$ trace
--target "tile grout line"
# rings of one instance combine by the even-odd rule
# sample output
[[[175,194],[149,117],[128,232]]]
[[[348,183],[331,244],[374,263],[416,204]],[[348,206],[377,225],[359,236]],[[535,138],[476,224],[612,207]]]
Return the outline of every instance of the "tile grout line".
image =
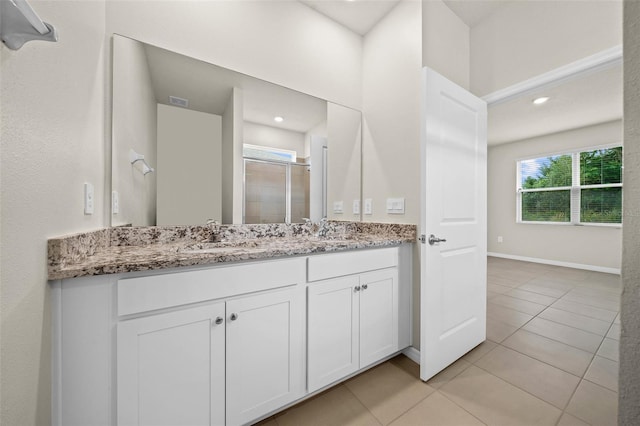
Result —
[[[595,335],[599,336],[606,337],[606,333],[605,335],[601,335],[592,331],[586,330],[570,325],[548,318],[540,317],[540,320],[541,319],[568,327]],[[545,311],[543,311],[533,317],[535,318],[539,317],[539,315],[543,313]],[[608,333],[611,325],[613,323],[609,324],[609,328],[607,329],[607,333]],[[608,321],[598,320],[605,323]],[[566,312],[568,311],[564,311],[562,312]],[[579,315],[581,314],[577,314],[575,315]],[[590,318],[592,317],[588,317],[586,318]],[[558,308],[553,308],[556,309]],[[596,318],[591,318],[594,319]]]
[[[484,422],[484,421],[473,414],[463,407],[458,404],[444,393],[442,391],[441,393],[439,389],[435,391],[438,392],[445,398],[464,411],[479,421],[483,424],[488,426],[488,424]],[[452,380],[460,374],[462,373],[462,372],[452,378]],[[472,364],[470,365],[474,365],[476,364]]]
[[[384,426],[382,422],[369,408],[366,404],[362,401],[358,397],[346,384],[349,380],[347,380],[341,384],[361,405],[365,408],[376,421],[380,426]],[[384,363],[388,362],[390,361],[384,361],[386,362]]]

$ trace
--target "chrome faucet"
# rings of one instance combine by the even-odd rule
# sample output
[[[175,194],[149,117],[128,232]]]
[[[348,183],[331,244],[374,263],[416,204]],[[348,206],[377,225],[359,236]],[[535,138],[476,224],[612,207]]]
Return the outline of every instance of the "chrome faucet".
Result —
[[[327,234],[329,229],[328,228],[328,221],[326,217],[322,217],[324,218],[321,218],[319,223],[318,228],[316,235],[318,237],[326,237]]]

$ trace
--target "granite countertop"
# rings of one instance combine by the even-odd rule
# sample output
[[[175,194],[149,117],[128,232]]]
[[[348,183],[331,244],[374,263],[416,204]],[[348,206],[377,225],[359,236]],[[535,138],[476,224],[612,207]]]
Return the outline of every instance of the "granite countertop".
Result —
[[[251,260],[378,247],[392,246],[416,242],[416,225],[409,225],[330,221],[323,224],[214,225],[201,226],[147,227],[115,227],[48,240],[49,258],[48,278],[52,280],[85,276],[121,273]],[[320,226],[322,232],[317,236]]]

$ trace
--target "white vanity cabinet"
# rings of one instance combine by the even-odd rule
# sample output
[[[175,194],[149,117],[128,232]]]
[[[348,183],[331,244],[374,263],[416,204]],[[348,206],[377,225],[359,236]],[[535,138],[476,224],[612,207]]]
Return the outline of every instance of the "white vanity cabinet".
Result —
[[[302,325],[299,320],[301,300],[296,289],[287,289],[238,298],[230,301],[119,322],[117,330],[118,425],[225,425],[238,425],[247,423],[300,397],[304,387],[300,370],[303,359]]]
[[[52,416],[54,425],[232,425],[250,424],[268,416],[335,382],[342,380],[408,347],[411,340],[411,244],[398,247],[381,248],[145,272],[81,277],[52,282],[53,350],[53,401]]]
[[[225,420],[225,323],[220,323],[225,316],[225,304],[215,304],[120,322],[117,327],[117,375],[118,425],[223,425]]]
[[[307,372],[309,392],[316,391],[392,354],[399,350],[398,310],[399,306],[398,279],[398,250],[394,248],[368,252],[354,252],[333,257],[318,258],[319,264],[313,258],[309,258],[309,275],[312,279],[339,271],[345,273],[371,269],[375,267],[382,269],[309,283],[307,290],[308,304],[307,308],[308,326],[308,361]]]
[[[227,303],[226,354],[226,425],[246,424],[287,404],[304,395],[304,376],[303,372],[304,360],[304,298],[298,289],[292,289],[233,300]]]
[[[256,263],[215,269],[119,280],[118,311],[130,315],[117,323],[117,399],[118,425],[242,425],[268,413],[302,396],[304,391],[304,297],[302,283],[304,275],[304,259],[293,259],[285,261]],[[172,308],[185,300],[165,297],[179,289],[183,289],[183,296],[198,302],[214,297],[215,301],[195,306],[178,306],[179,310],[151,315],[141,311]],[[238,291],[252,295],[235,296]]]

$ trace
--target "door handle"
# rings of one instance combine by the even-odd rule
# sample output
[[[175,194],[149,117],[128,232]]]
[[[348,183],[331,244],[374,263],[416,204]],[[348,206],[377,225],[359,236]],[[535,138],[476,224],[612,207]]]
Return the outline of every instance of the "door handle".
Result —
[[[439,238],[437,237],[433,234],[431,234],[428,239],[428,243],[431,245],[435,245],[433,244],[441,242],[446,242],[447,240],[443,238]]]

